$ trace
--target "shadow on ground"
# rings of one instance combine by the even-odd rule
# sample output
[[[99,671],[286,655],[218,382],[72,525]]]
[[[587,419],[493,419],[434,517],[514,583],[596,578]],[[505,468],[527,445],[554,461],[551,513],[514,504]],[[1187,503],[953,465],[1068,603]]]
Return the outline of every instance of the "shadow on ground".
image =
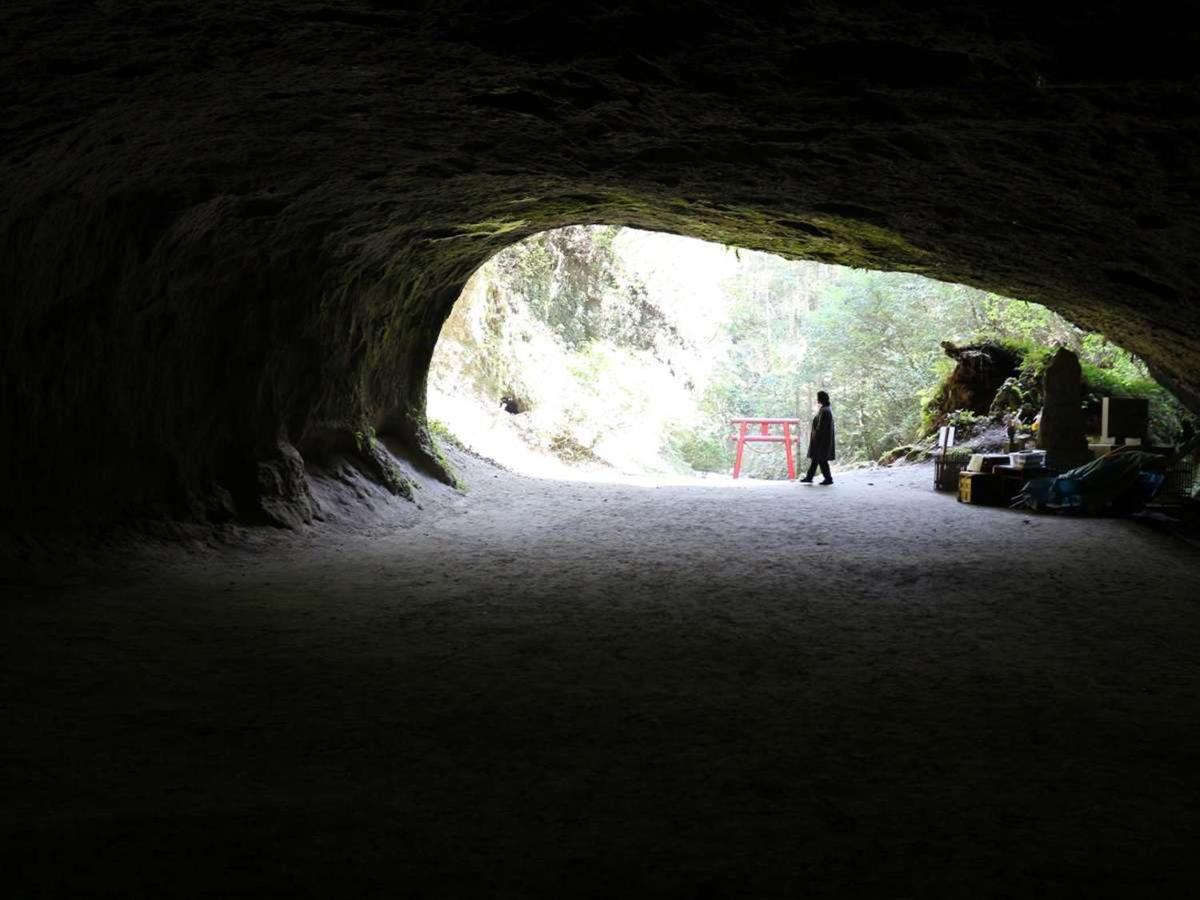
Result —
[[[1200,631],[1200,557],[1192,547],[1121,521],[1053,519],[963,506],[928,489],[928,470],[850,472],[833,487],[646,487],[529,481],[459,457],[471,490],[369,535],[317,530],[248,550],[163,555],[140,570],[90,584],[15,586],[3,610],[4,841],[21,863],[5,877],[24,895],[531,897],[1066,896],[1180,895],[1197,884]]]

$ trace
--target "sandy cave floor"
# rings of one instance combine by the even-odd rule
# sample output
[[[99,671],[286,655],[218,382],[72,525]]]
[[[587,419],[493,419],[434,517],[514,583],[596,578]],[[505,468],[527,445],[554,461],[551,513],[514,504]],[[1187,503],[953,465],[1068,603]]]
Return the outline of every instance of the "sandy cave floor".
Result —
[[[1200,884],[1200,552],[1128,521],[1061,519],[964,506],[930,490],[928,468],[853,471],[831,488],[780,484],[651,487],[528,480],[460,456],[469,494],[425,493],[425,509],[358,535],[329,528],[225,550],[165,554],[93,584],[7,584],[2,623],[3,833],[21,896],[94,895],[498,897],[1094,896],[1177,895]]]

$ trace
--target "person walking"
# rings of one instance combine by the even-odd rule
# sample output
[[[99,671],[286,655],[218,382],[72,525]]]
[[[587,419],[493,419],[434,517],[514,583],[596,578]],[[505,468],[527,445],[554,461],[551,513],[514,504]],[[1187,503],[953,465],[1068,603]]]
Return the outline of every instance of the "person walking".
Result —
[[[817,395],[819,406],[817,413],[813,420],[807,456],[811,461],[807,476],[801,479],[801,483],[812,483],[816,472],[819,466],[823,476],[822,485],[829,485],[833,483],[829,461],[835,459],[835,440],[834,421],[828,393],[820,390]]]

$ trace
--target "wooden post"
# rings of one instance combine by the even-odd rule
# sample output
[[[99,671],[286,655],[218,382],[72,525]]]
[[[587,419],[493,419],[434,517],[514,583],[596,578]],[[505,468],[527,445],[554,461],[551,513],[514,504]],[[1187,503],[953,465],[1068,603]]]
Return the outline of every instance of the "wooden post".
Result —
[[[783,430],[788,476],[790,481],[796,480],[796,471],[792,443],[790,423],[783,422]]]
[[[742,463],[748,424],[744,421],[739,424],[739,432],[732,476],[734,479],[738,479]]]

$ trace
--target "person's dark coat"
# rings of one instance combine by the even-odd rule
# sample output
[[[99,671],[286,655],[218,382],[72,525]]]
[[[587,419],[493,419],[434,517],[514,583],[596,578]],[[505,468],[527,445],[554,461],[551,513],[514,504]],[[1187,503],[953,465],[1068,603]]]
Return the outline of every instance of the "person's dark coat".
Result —
[[[822,405],[813,420],[808,450],[807,457],[815,462],[827,462],[835,459],[835,436],[834,421],[830,405]]]

